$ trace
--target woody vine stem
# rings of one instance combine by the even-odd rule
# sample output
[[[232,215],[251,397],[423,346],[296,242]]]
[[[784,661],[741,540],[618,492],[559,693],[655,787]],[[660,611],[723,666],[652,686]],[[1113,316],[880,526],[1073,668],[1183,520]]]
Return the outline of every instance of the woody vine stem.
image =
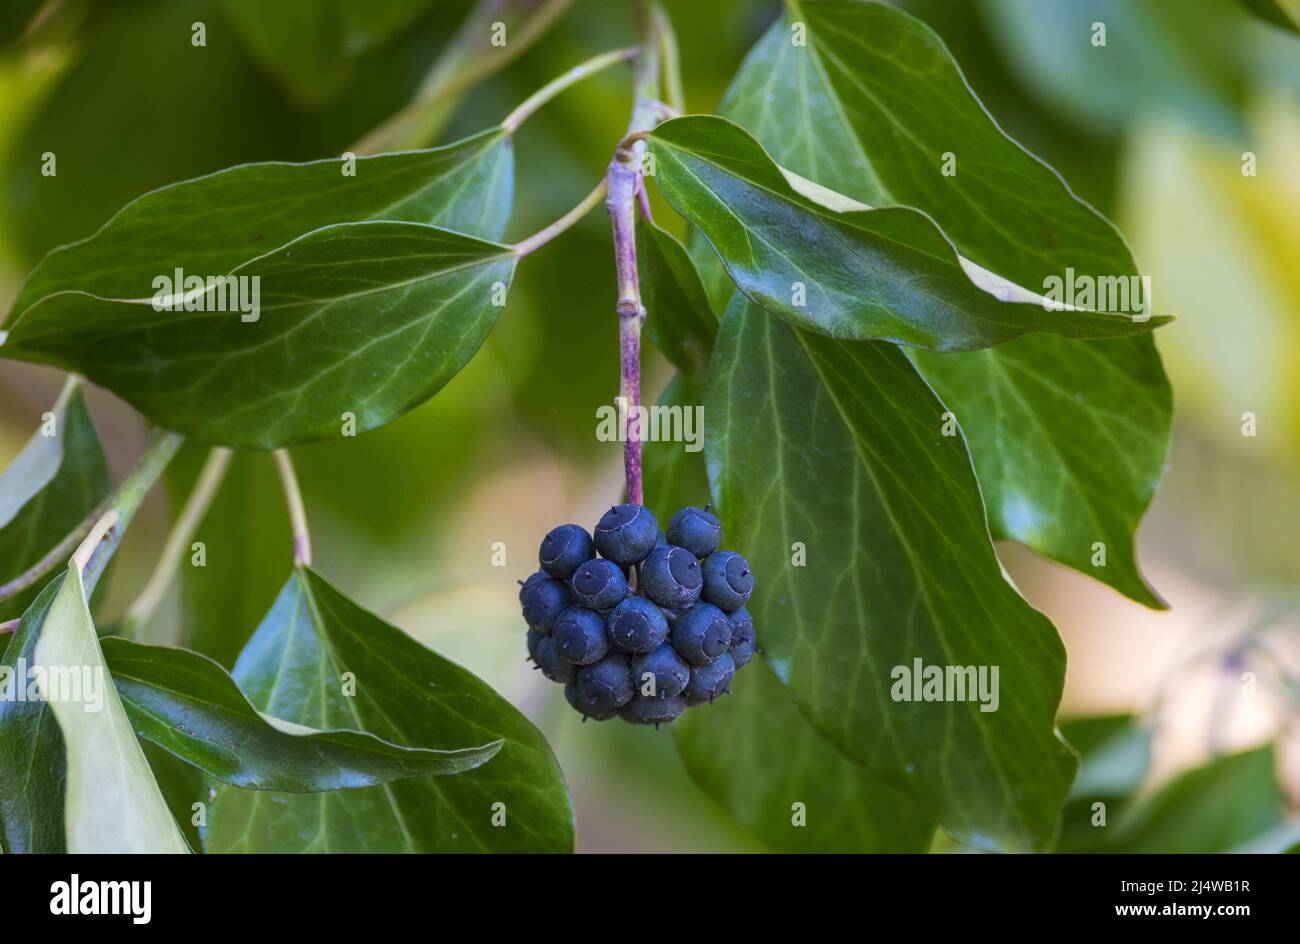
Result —
[[[644,4],[636,1],[633,5],[633,13],[641,43],[634,67],[634,103],[627,136],[617,149],[608,167],[606,207],[611,218],[618,290],[617,310],[620,321],[620,393],[627,502],[643,504],[641,431],[637,420],[640,404],[640,333],[646,314],[640,295],[635,236],[637,204],[648,214],[642,170],[645,149],[644,134],[653,129],[663,109],[659,99],[659,42],[650,34],[662,29],[660,18],[651,19]]]

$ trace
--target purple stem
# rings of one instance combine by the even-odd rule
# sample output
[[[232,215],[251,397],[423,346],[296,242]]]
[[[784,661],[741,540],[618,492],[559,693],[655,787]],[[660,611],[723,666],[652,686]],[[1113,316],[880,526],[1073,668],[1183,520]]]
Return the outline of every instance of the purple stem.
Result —
[[[620,318],[620,396],[622,408],[627,501],[643,505],[641,429],[635,419],[640,408],[640,332],[645,313],[640,297],[635,238],[635,223],[640,176],[639,161],[633,149],[619,148],[609,166],[606,205],[612,221],[618,292],[617,310]]]

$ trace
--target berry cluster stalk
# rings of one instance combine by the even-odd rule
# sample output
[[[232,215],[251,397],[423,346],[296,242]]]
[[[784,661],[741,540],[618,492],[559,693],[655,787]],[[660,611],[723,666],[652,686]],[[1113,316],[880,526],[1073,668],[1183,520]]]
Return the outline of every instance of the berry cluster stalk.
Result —
[[[635,66],[635,101],[626,139],[616,151],[607,171],[608,189],[606,207],[611,217],[618,290],[617,310],[620,321],[620,401],[622,415],[627,502],[643,505],[641,429],[637,420],[640,404],[640,333],[646,314],[641,298],[638,277],[635,226],[638,201],[644,198],[642,171],[645,143],[639,138],[654,127],[660,114],[658,45],[651,37],[652,23],[642,3],[635,3],[634,12],[638,33],[642,40]]]

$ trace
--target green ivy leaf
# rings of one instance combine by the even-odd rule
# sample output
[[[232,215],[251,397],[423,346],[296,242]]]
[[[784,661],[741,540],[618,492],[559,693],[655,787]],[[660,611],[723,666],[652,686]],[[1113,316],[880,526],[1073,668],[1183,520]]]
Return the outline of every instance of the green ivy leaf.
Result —
[[[111,299],[149,299],[155,294],[154,280],[182,268],[187,275],[220,276],[314,231],[335,224],[380,220],[425,223],[490,240],[500,239],[509,216],[513,191],[512,141],[501,129],[492,129],[445,147],[357,158],[353,175],[344,175],[344,161],[334,158],[303,163],[268,162],[241,165],[148,192],[127,204],[91,237],[50,251],[29,277],[4,324],[11,329],[17,317],[45,296],[58,292],[78,291]]]
[[[44,587],[24,614],[13,637],[0,637],[0,644],[7,645],[0,666],[0,725],[0,849],[5,853],[61,853],[66,851],[63,798],[66,786],[65,742],[48,705],[41,700],[26,700],[13,685],[27,686],[26,668],[34,664],[36,644],[53,600],[62,587],[65,577],[60,573]]]
[[[1245,7],[1258,17],[1292,33],[1300,33],[1300,0],[1242,0]]]
[[[502,746],[500,740],[474,747],[446,750],[398,746],[366,732],[350,730],[319,730],[258,713],[223,668],[208,658],[189,650],[141,645],[112,636],[101,641],[105,659],[137,733],[222,782],[247,789],[307,793],[360,788],[411,777],[453,775],[477,768],[492,759]]]
[[[1050,845],[1074,769],[1073,755],[1055,735],[1054,720],[1064,678],[1065,652],[1049,621],[1026,603],[1004,577],[992,547],[965,442],[940,433],[944,408],[897,347],[879,343],[848,343],[794,329],[738,298],[727,312],[715,352],[706,400],[706,451],[710,480],[730,545],[748,555],[759,584],[751,604],[766,659],[823,737],[871,772],[897,778],[939,811],[941,824],[958,839],[983,848],[1040,849]],[[896,668],[910,674],[917,658],[927,667],[999,667],[999,705],[989,712],[973,701],[893,701]],[[795,565],[801,548],[807,566]]]
[[[75,556],[64,575],[52,582],[25,616],[6,654],[7,685],[28,685],[29,673],[41,673],[51,686],[76,677],[76,687],[35,703],[0,699],[0,731],[6,746],[0,760],[0,782],[17,790],[16,805],[6,803],[3,811],[6,851],[65,851],[75,853],[177,853],[190,851],[170,812],[132,728],[105,664],[86,598],[79,562]]]
[[[846,852],[925,851],[929,846],[935,817],[904,792],[872,778],[819,735],[759,656],[755,658],[730,695],[704,710],[689,712],[673,725],[677,750],[686,768],[704,792],[774,850],[796,852]],[[710,500],[704,453],[687,451],[685,443],[658,441],[644,443],[644,470],[647,500],[660,521],[667,521],[678,508],[689,505],[702,506]],[[692,410],[703,401],[703,393],[679,375],[669,384],[658,404]],[[795,802],[803,804],[803,825],[794,825]]]
[[[757,656],[738,678],[731,695],[702,710],[689,712],[672,726],[678,749],[686,768],[702,789],[770,847],[781,852],[851,853],[924,852],[929,848],[935,824],[933,815],[904,791],[875,779],[820,737],[798,710],[791,695],[772,674],[761,658]],[[797,812],[807,818],[801,823],[794,822]]]
[[[11,356],[75,369],[118,394],[160,425],[209,443],[248,448],[275,448],[306,440],[340,436],[349,413],[358,433],[390,421],[434,394],[471,358],[496,321],[493,284],[509,285],[517,258],[511,248],[418,223],[378,221],[332,225],[315,231],[233,270],[231,275],[261,278],[261,314],[252,322],[236,312],[156,311],[150,300],[122,301],[71,291],[48,296],[18,317],[2,350]]]
[[[54,435],[44,436],[44,423],[0,477],[0,583],[18,576],[36,563],[92,512],[110,492],[111,484],[105,458],[85,402],[83,390],[78,380],[70,379],[51,410]],[[20,617],[39,593],[39,585],[0,603],[0,621]]]
[[[701,382],[706,374],[717,330],[717,323],[699,274],[686,248],[671,235],[652,222],[638,217],[636,237],[638,271],[643,304],[647,312],[643,329],[657,349],[685,376],[693,382]]]
[[[1080,755],[1079,769],[1062,816],[1062,832],[1056,848],[1057,852],[1085,852],[1104,849],[1147,777],[1151,761],[1152,729],[1131,715],[1110,715],[1061,721],[1060,728],[1065,739]],[[1105,825],[1097,821],[1096,803],[1104,803]]]
[[[279,0],[271,4],[260,0],[223,0],[223,9],[256,62],[283,87],[293,101],[304,108],[319,108],[348,86],[353,60],[375,47],[418,17],[432,0],[366,0],[365,4],[342,0]]]
[[[1099,851],[1133,853],[1210,853],[1236,851],[1253,846],[1261,838],[1280,835],[1287,823],[1284,811],[1286,802],[1276,776],[1274,748],[1270,745],[1221,756],[1177,776],[1143,802],[1126,811],[1110,839]],[[1291,822],[1290,842],[1296,838],[1296,822]]]
[[[691,431],[698,437],[695,441],[651,440],[642,444],[646,502],[658,520],[666,525],[678,509],[688,506],[702,507],[710,501],[708,481],[704,463],[703,440],[705,432],[700,412],[703,399],[703,386],[676,374],[658,399],[658,406],[682,411],[682,430],[686,432],[688,418]]]
[[[1138,274],[1129,249],[1111,224],[1075,196],[1055,172],[1006,136],[977,100],[940,39],[922,22],[883,3],[789,2],[792,15],[775,23],[748,55],[723,101],[721,112],[750,131],[780,164],[848,197],[876,206],[909,205],[930,214],[964,257],[1030,289],[1069,269],[1096,276]],[[1086,343],[1035,333],[986,351],[941,355],[911,350],[914,362],[954,412],[970,444],[995,538],[1015,539],[1150,606],[1162,605],[1137,568],[1133,537],[1162,473],[1172,410],[1170,388],[1151,337]],[[791,44],[791,16],[805,26],[806,46]],[[1095,541],[1107,546],[1106,567],[1092,565]],[[956,175],[939,173],[942,154],[956,156]]]
[[[573,816],[560,770],[540,732],[486,685],[356,604],[311,569],[297,569],[239,659],[233,676],[258,710],[289,722],[360,730],[403,746],[457,745],[503,739],[502,751],[483,768],[448,778],[421,778],[373,787],[307,796],[218,787],[203,836],[207,851],[569,851],[573,843]],[[492,825],[496,803],[504,804],[505,826]],[[355,683],[355,694],[343,694],[350,679]]]
[[[1033,332],[1051,332],[1074,338],[1115,338],[1145,332],[1171,319],[1155,315],[1141,322],[1127,316],[1083,310],[1047,311],[1028,290],[986,273],[970,272],[939,228],[925,214],[906,208],[832,210],[825,205],[834,196],[822,193],[822,203],[810,198],[808,181],[791,180],[748,133],[725,119],[693,115],[663,123],[648,138],[656,163],[656,181],[668,202],[706,235],[738,288],[750,298],[799,327],[847,340],[881,339],[942,352],[982,349]],[[988,290],[971,280],[978,277]]]

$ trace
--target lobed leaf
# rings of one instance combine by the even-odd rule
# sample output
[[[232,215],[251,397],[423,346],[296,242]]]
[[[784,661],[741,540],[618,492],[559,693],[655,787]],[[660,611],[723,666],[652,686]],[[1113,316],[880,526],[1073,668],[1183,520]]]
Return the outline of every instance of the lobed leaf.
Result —
[[[1052,274],[1137,275],[1131,252],[1111,224],[1073,194],[1056,173],[1006,135],[978,101],[941,40],[923,23],[885,3],[787,2],[791,14],[778,20],[750,52],[726,94],[720,112],[748,129],[780,164],[850,198],[875,206],[910,205],[930,214],[963,256],[1023,286],[1039,286]],[[994,536],[1018,540],[1041,554],[1095,577],[1148,606],[1162,605],[1137,568],[1133,537],[1162,473],[1172,410],[1170,389],[1151,336],[1085,343],[1038,333],[984,351],[939,355],[919,350],[909,351],[918,368],[954,412],[970,444]],[[1100,541],[1108,548],[1106,567],[1093,566],[1093,543]],[[956,174],[944,177],[939,167],[944,153],[955,155]],[[805,27],[806,46],[790,42],[795,19]]]
[[[875,774],[897,779],[938,812],[943,827],[963,841],[983,848],[1040,849],[1050,846],[1074,769],[1073,755],[1055,734],[1054,721],[1064,678],[1065,652],[1050,622],[1026,603],[1003,575],[992,547],[965,442],[941,434],[943,407],[900,350],[888,344],[841,341],[794,329],[738,298],[727,312],[714,356],[706,401],[706,452],[710,481],[730,544],[747,554],[758,584],[750,604],[767,662],[789,688],[802,711],[833,746]],[[976,700],[894,701],[896,670],[910,674],[916,660],[938,668],[998,667],[997,710],[984,711]]]
[[[780,852],[871,853],[924,852],[929,848],[935,825],[933,813],[902,789],[874,777],[824,740],[800,713],[792,697],[759,656],[754,659],[732,687],[732,694],[704,710],[689,712],[672,726],[683,764],[704,791],[770,847]]]
[[[382,42],[424,12],[432,0],[366,0],[365,4],[340,0],[277,0],[273,4],[255,0],[223,0],[224,12],[257,63],[282,86],[295,102],[306,108],[319,108],[347,87],[354,59]]]
[[[718,117],[692,116],[663,123],[648,138],[656,163],[656,179],[667,202],[704,233],[739,289],[750,298],[799,327],[833,337],[852,340],[879,339],[942,352],[982,349],[1034,332],[1049,332],[1080,339],[1115,338],[1145,332],[1170,320],[1165,316],[1135,318],[1086,310],[1049,311],[1026,290],[994,277],[972,275],[938,227],[923,213],[904,207],[837,212],[799,192],[757,142],[738,126]]]

